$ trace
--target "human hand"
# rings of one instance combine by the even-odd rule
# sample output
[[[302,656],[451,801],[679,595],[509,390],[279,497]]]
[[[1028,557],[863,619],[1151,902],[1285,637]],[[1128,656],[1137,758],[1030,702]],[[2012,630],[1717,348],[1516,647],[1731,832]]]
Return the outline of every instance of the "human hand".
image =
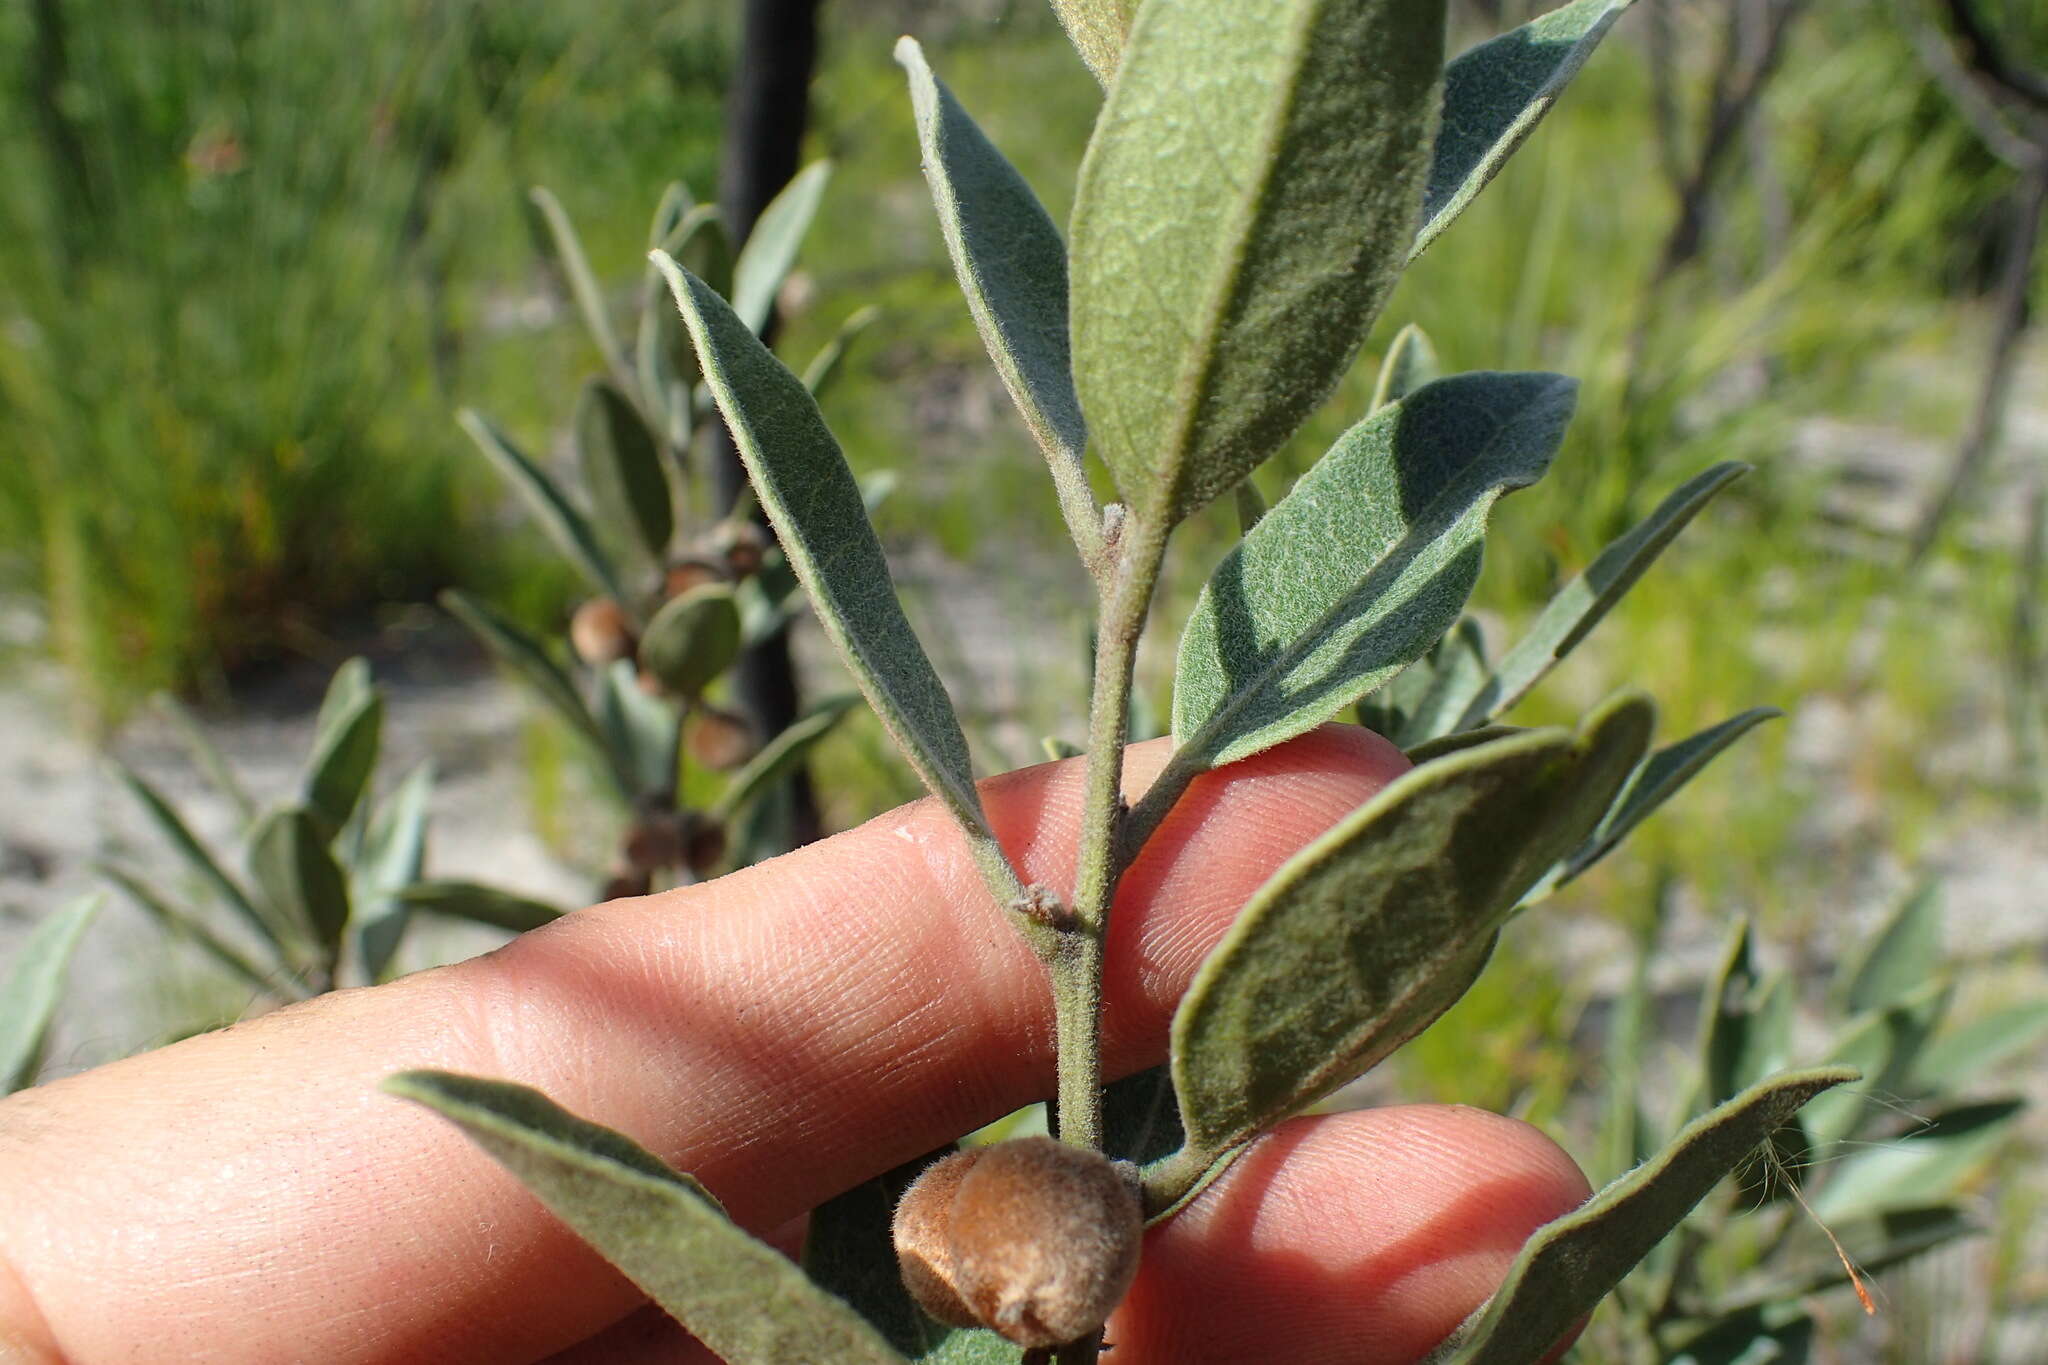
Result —
[[[0,1105],[0,1365],[120,1362],[603,1362],[614,1365],[711,1359],[454,1128],[377,1090],[392,1071],[429,1066],[533,1084],[579,1114],[621,1130],[705,1184],[743,1226],[794,1246],[804,1211],[848,1187],[1052,1091],[1052,1015],[1043,970],[989,901],[947,817],[927,802],[715,883],[588,909],[482,958],[375,988],[335,994],[15,1096]],[[1529,1126],[1464,1107],[1410,1106],[1294,1120],[1267,1134],[1182,1214],[1148,1234],[1138,1282],[1107,1328],[1116,1365],[1196,1365],[1208,1361],[1403,1362],[1424,1354],[1494,1289],[1529,1232],[1583,1200],[1589,1189],[1570,1159]],[[1361,730],[1330,726],[1204,779],[1191,789],[1123,881],[1110,934],[1105,1001],[1106,1066],[1115,1076],[1159,1061],[1175,1001],[1239,907],[1273,869],[1407,766],[1390,744]],[[1028,881],[1070,883],[1083,772],[1073,761],[1028,769],[983,784],[989,818]],[[1130,785],[1141,789],[1166,758],[1158,743],[1130,749]]]

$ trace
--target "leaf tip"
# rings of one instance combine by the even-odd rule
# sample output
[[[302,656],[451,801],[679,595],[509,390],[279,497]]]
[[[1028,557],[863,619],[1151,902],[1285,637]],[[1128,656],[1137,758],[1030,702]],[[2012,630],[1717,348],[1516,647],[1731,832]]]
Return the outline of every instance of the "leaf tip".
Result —
[[[926,65],[920,43],[913,37],[907,34],[898,38],[892,49],[892,55],[899,64],[913,71]]]

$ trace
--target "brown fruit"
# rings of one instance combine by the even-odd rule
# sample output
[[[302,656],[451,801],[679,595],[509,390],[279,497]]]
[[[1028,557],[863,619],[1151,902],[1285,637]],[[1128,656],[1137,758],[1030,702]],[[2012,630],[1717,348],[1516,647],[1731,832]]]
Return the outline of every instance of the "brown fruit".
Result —
[[[686,721],[685,743],[691,756],[703,766],[722,771],[740,767],[760,748],[751,726],[742,716],[710,706],[702,706],[693,710]]]
[[[600,890],[599,901],[607,901],[648,895],[651,888],[651,879],[647,872],[623,871],[613,871]]]
[[[689,827],[686,840],[685,861],[691,872],[700,877],[709,875],[724,859],[727,851],[727,836],[723,824],[698,816]]]
[[[904,1286],[923,1311],[940,1322],[956,1327],[982,1326],[954,1287],[954,1266],[949,1241],[952,1202],[961,1180],[989,1148],[977,1148],[951,1154],[925,1169],[900,1197],[893,1219],[892,1234]]]
[[[1137,1192],[1126,1173],[1102,1155],[1035,1136],[990,1146],[961,1179],[952,1202],[949,1239],[956,1291],[982,1322],[1011,1341],[1030,1348],[1050,1348],[1078,1340],[1098,1329],[1127,1292],[1138,1266],[1144,1224]]]
[[[577,657],[592,668],[602,668],[617,660],[632,657],[637,648],[637,642],[627,617],[617,602],[608,598],[596,598],[584,602],[574,613],[570,626],[570,638]]]
[[[679,812],[649,812],[641,816],[629,830],[623,842],[623,853],[628,864],[638,873],[679,865],[685,857],[687,831],[683,817]]]
[[[703,556],[692,556],[675,563],[666,570],[663,591],[665,599],[677,597],[686,592],[709,583],[726,582],[728,577],[725,567],[719,561]]]
[[[759,571],[767,548],[766,536],[757,524],[750,522],[724,523],[719,529],[718,542],[728,568],[735,579],[744,579]]]

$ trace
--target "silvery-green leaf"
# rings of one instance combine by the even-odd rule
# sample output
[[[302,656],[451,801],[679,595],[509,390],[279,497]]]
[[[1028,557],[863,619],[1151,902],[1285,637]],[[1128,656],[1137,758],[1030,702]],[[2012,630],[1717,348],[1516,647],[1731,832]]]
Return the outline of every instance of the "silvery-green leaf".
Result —
[[[1698,1044],[1707,1106],[1720,1103],[1746,1088],[1740,1079],[1741,1060],[1748,1047],[1748,1035],[1753,1001],[1761,981],[1754,962],[1752,926],[1746,917],[1739,918],[1723,952],[1719,969],[1703,986],[1699,1013]]]
[[[522,496],[552,540],[598,591],[611,598],[630,614],[632,602],[587,521],[543,470],[513,445],[509,438],[472,409],[464,409],[458,416],[459,423],[483,453]]]
[[[1575,579],[1553,597],[1491,675],[1471,695],[1459,726],[1467,729],[1509,709],[1524,696],[1597,625],[1686,526],[1722,490],[1752,468],[1739,462],[1723,462],[1706,470],[1667,496],[1649,516],[1607,547]]]
[[[1056,736],[1046,736],[1041,738],[1041,747],[1048,760],[1056,762],[1083,756],[1086,751],[1079,746]]]
[[[1816,1141],[1824,1147],[1855,1137],[1908,1094],[1916,1073],[1926,1076],[1937,1091],[1950,1088],[1956,1083],[1949,1076],[1929,1070],[1922,1060],[1953,1003],[1954,984],[1943,980],[1930,980],[1881,1011],[1862,1015],[1837,1039],[1826,1061],[1856,1067],[1865,1080],[1818,1099],[1805,1116]]]
[[[374,771],[380,745],[383,699],[370,682],[367,662],[352,658],[336,672],[318,717],[314,745],[301,782],[301,799],[329,840],[346,824],[360,802]]]
[[[1405,754],[1413,765],[1418,766],[1449,754],[1524,732],[1528,727],[1493,725],[1474,730],[1461,731],[1437,737],[1405,750]]]
[[[349,919],[350,906],[345,876],[328,849],[326,833],[319,819],[305,807],[289,806],[270,811],[259,819],[250,836],[249,872],[269,904],[299,930],[329,964],[335,960]]]
[[[66,970],[79,942],[101,906],[99,896],[83,898],[45,915],[18,948],[0,985],[0,1095],[31,1084],[39,1067],[46,1033],[60,999]]]
[[[669,183],[665,188],[650,223],[648,250],[665,248],[671,234],[675,232],[689,212],[698,206],[686,183],[679,180]]]
[[[1904,898],[1878,932],[1838,968],[1835,990],[1841,1007],[1850,1015],[1885,1009],[1933,979],[1943,966],[1941,885],[1929,879]]]
[[[917,1357],[918,1365],[1020,1365],[1025,1357],[1023,1350],[990,1330],[952,1330],[935,1346]]]
[[[731,293],[732,309],[752,333],[758,334],[772,313],[778,291],[792,268],[802,241],[810,227],[831,174],[831,163],[818,160],[797,173],[761,212],[734,262]]]
[[[741,644],[741,621],[731,585],[707,582],[669,599],[650,621],[640,644],[639,663],[668,688],[685,697],[694,697],[733,664]]]
[[[1403,327],[1392,340],[1382,361],[1369,411],[1375,411],[1389,403],[1399,401],[1418,389],[1442,377],[1442,368],[1433,345],[1427,335],[1418,325],[1412,323]]]
[[[820,621],[880,719],[919,776],[979,843],[992,844],[973,783],[965,738],[944,688],[903,613],[881,549],[863,507],[861,492],[811,396],[714,292],[658,256],[699,351],[700,363],[791,568],[806,589]]]
[[[1919,1059],[1913,1078],[1920,1083],[1953,1087],[2005,1064],[2037,1045],[2048,1032],[2048,1001],[2032,1001],[1995,1011],[1929,1042]]]
[[[227,799],[243,822],[254,818],[257,810],[254,800],[232,770],[221,751],[206,734],[192,713],[174,697],[168,694],[158,694],[153,700],[154,706],[178,733],[189,753],[219,793]]]
[[[1469,205],[1545,115],[1630,0],[1576,0],[1472,49],[1451,62],[1445,74],[1442,118],[1428,177],[1422,223],[1408,257],[1419,255]]]
[[[1406,671],[1413,672],[1427,664],[1427,687],[1412,696],[1399,730],[1387,736],[1405,749],[1467,729],[1460,721],[1465,699],[1483,680],[1489,664],[1483,631],[1477,621],[1466,615],[1430,649],[1427,657]]]
[[[276,952],[280,965],[294,966],[301,940],[292,927],[265,913],[211,855],[176,812],[153,786],[126,765],[115,763],[111,771],[129,791],[185,863],[213,893],[250,926]]]
[[[716,821],[729,820],[786,777],[861,699],[855,694],[838,694],[811,705],[804,714],[768,741],[729,781],[707,813]]]
[[[1217,567],[1199,598],[1181,639],[1175,679],[1173,731],[1183,750],[1176,765],[1211,767],[1247,756],[1315,727],[1423,655],[1456,620],[1477,577],[1486,517],[1500,493],[1533,483],[1545,471],[1571,416],[1574,382],[1556,375],[1476,373],[1445,379],[1377,412],[1346,433]]]
[[[924,1169],[955,1150],[950,1144],[860,1184],[812,1210],[803,1246],[802,1267],[815,1285],[845,1301],[897,1349],[915,1358],[941,1344],[952,1330],[924,1315],[904,1288],[892,1240],[892,1223],[896,1203]]]
[[[634,662],[621,658],[599,671],[596,678],[594,714],[608,749],[624,755],[626,794],[631,798],[673,790],[677,779],[676,765],[680,714],[672,703],[649,695],[641,687]]]
[[[1071,324],[1075,381],[1091,437],[1135,517],[1167,527],[1230,488],[1278,449],[1341,379],[1398,276],[1415,228],[1441,99],[1443,0],[1271,0],[1264,4],[1158,3],[1140,8],[1081,169],[1071,229]]]
[[[599,351],[607,370],[616,375],[624,374],[624,355],[611,321],[608,306],[572,223],[560,202],[547,188],[536,186],[528,195],[544,218],[556,256],[593,341]]]
[[[1829,1169],[1827,1180],[1812,1201],[1814,1215],[1826,1224],[1843,1223],[1894,1211],[1943,1204],[1954,1198],[2009,1137],[2026,1102],[2016,1098],[1951,1106],[1928,1117],[1924,1124],[1889,1142],[1864,1146]]]
[[[1110,85],[1116,73],[1124,41],[1141,0],[1052,0],[1052,5],[1068,35],[1087,66],[1105,88]]]
[[[518,933],[538,928],[561,917],[565,912],[556,907],[486,885],[460,880],[431,880],[415,882],[398,890],[398,897],[411,908],[436,913]]]
[[[1560,868],[1552,888],[1572,880],[1613,851],[1638,826],[1702,771],[1710,762],[1755,726],[1784,714],[1773,707],[1756,707],[1658,751],[1643,764],[1594,834]]]
[[[661,564],[674,530],[671,492],[656,439],[630,401],[609,381],[598,377],[585,384],[575,417],[575,441],[582,474],[597,515],[656,564]],[[667,312],[666,307],[649,311]]]
[[[1251,477],[1247,476],[1237,484],[1234,493],[1240,533],[1245,534],[1253,530],[1269,509],[1263,495]]]
[[[369,828],[361,856],[353,869],[352,900],[356,905],[356,941],[365,976],[373,983],[385,978],[409,922],[409,906],[395,893],[422,878],[429,825],[429,804],[436,775],[431,759],[416,767],[380,806]]]
[[[1196,975],[1173,1018],[1171,1056],[1189,1152],[1212,1158],[1361,1074],[1413,1036],[1456,1000],[1432,989],[1445,980],[1467,984],[1500,925],[1529,886],[1596,821],[1648,744],[1654,712],[1646,697],[1625,694],[1595,712],[1578,736],[1562,730],[1535,730],[1452,755],[1401,777],[1286,863],[1259,889]]]
[[[1096,516],[1082,463],[1089,433],[1075,392],[1069,343],[1067,253],[1058,231],[1031,188],[932,73],[917,42],[907,36],[898,42],[895,55],[907,72],[925,171],[953,267],[982,340],[1026,425],[1056,472],[1064,508],[1072,496],[1087,500],[1083,509],[1068,508],[1068,515]]]
[[[580,1119],[528,1087],[441,1072],[411,1071],[387,1079],[383,1088],[447,1117],[516,1177],[557,1216],[709,1348],[732,1365],[906,1365],[906,1361],[844,1302],[813,1285],[787,1258],[733,1224],[703,1188],[621,1134]]]
[[[1634,1267],[1706,1195],[1814,1095],[1856,1077],[1850,1069],[1826,1068],[1783,1074],[1750,1089],[1688,1125],[1657,1157],[1607,1186],[1584,1205],[1539,1229],[1525,1244],[1500,1289],[1436,1359],[1447,1365],[1534,1365]]]
[[[635,788],[627,756],[614,748],[568,678],[539,642],[483,601],[453,588],[440,595],[441,605],[477,636],[482,643],[514,672],[575,731],[587,738],[606,758],[611,772],[623,793],[630,796]]]
[[[801,377],[805,387],[815,399],[821,400],[842,370],[844,359],[852,343],[882,315],[879,308],[870,304],[850,314],[807,365]],[[676,316],[671,309],[662,309],[670,316]]]
[[[275,996],[288,993],[288,987],[278,976],[259,967],[240,951],[209,930],[196,914],[172,902],[141,876],[120,867],[102,864],[96,870],[118,886],[167,933],[191,942],[229,971],[262,994]]]
[[[687,214],[669,241],[660,248],[722,295],[729,296],[733,286],[734,256],[730,233],[717,205],[698,205]],[[664,294],[667,287],[650,265],[650,271]],[[691,354],[691,366],[694,373],[694,348],[686,345]]]

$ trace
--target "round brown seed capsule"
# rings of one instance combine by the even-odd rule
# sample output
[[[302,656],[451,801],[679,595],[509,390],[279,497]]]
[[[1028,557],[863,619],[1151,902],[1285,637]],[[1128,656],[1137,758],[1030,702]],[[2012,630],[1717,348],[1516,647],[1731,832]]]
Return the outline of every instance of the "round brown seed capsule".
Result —
[[[631,657],[637,649],[637,642],[625,613],[616,601],[609,598],[594,598],[583,603],[575,612],[570,623],[571,643],[579,659],[592,668],[602,668],[619,659]]]
[[[950,1243],[958,1293],[983,1323],[1013,1342],[1031,1348],[1057,1347],[1080,1339],[1099,1328],[1130,1287],[1138,1265],[1144,1223],[1137,1193],[1126,1173],[1102,1155],[1037,1136],[993,1145],[962,1177],[951,1208]]]
[[[663,593],[665,600],[709,583],[728,581],[728,573],[722,562],[703,556],[692,556],[673,563],[665,572]]]
[[[727,567],[735,579],[744,579],[758,572],[762,564],[767,545],[766,536],[760,527],[751,522],[725,523],[720,527],[717,539]]]
[[[706,705],[692,710],[685,723],[685,744],[691,756],[705,767],[722,771],[740,767],[760,748],[753,729],[743,716]]]
[[[922,1310],[937,1321],[953,1327],[978,1327],[982,1325],[954,1287],[954,1264],[949,1239],[952,1203],[961,1180],[989,1148],[977,1148],[954,1153],[927,1167],[899,1198],[891,1227],[903,1285]]]

